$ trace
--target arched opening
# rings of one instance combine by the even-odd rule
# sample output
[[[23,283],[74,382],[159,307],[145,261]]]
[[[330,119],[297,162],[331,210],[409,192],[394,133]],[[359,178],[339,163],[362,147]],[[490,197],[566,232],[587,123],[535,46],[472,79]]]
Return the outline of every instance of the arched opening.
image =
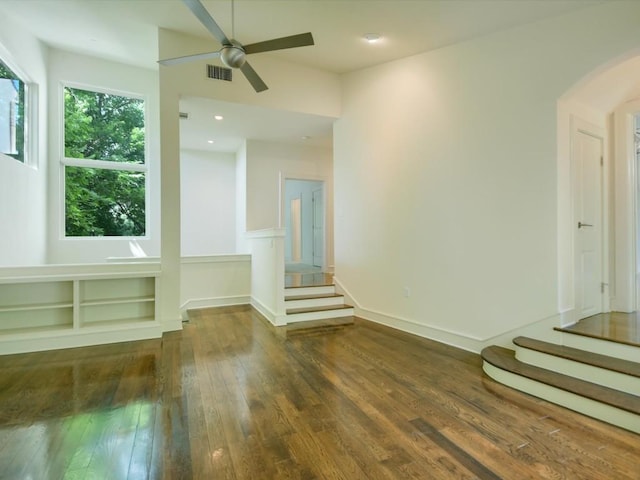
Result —
[[[640,55],[636,52],[611,62],[578,83],[558,100],[558,241],[559,309],[562,325],[572,324],[595,311],[586,308],[585,297],[601,295],[600,312],[614,311],[629,312],[637,310],[638,288],[638,230],[640,223],[638,219],[638,179],[637,156],[634,137],[636,123],[635,118],[640,112]],[[601,198],[583,197],[585,179],[581,156],[584,152],[580,137],[601,139],[601,167],[594,178],[601,188]],[[601,241],[597,247],[601,269],[595,268],[590,273],[590,258],[580,252],[584,236],[593,231],[598,228]],[[599,224],[585,221],[582,206],[590,201],[599,203]],[[591,282],[591,294],[585,291],[585,283]],[[599,278],[585,280],[596,271]]]

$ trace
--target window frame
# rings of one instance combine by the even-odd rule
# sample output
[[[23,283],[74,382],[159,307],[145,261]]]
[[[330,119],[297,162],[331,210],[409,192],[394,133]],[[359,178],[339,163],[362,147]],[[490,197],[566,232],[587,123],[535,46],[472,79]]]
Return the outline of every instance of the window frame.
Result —
[[[24,126],[23,161],[12,156],[0,152],[0,158],[5,159],[9,159],[32,169],[38,169],[38,115],[39,111],[38,106],[39,101],[38,96],[38,85],[32,79],[18,64],[12,54],[0,43],[0,59],[4,65],[12,71],[24,85],[25,90],[24,97],[25,106],[24,107]]]
[[[148,95],[88,84],[69,81],[61,81],[59,87],[60,153],[60,166],[59,170],[60,180],[60,236],[62,240],[118,241],[123,240],[147,240],[151,238],[150,191],[151,181],[149,127],[149,100]],[[140,236],[66,236],[66,173],[65,168],[68,166],[72,167],[91,168],[144,173],[145,177],[145,234]],[[106,160],[82,159],[65,156],[66,145],[65,132],[66,119],[65,102],[65,88],[77,89],[86,91],[130,98],[144,101],[144,130],[145,134],[144,157],[144,163],[140,164],[131,162],[117,162]]]

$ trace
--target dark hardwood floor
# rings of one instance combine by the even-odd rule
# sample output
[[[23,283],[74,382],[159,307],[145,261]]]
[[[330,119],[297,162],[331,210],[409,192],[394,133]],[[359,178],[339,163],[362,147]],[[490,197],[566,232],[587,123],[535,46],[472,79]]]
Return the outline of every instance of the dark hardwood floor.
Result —
[[[482,374],[480,356],[359,320],[352,326],[320,334],[280,336],[248,306],[194,311],[183,331],[169,334],[158,340],[0,357],[0,477],[8,479],[73,479],[77,478],[132,479],[429,479],[640,479],[640,437],[500,385]]]
[[[322,272],[318,272],[314,273],[285,273],[285,287],[305,287],[310,286],[333,285],[333,274]]]
[[[580,335],[603,339],[611,341],[640,347],[640,312],[625,313],[619,312],[610,312],[594,315],[581,320],[571,326],[557,329]]]

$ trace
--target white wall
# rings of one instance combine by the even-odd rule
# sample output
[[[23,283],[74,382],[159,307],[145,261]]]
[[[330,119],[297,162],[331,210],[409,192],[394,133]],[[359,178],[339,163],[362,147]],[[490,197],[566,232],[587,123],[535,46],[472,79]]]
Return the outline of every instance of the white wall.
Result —
[[[284,224],[286,229],[284,246],[285,252],[285,261],[290,262],[292,258],[292,237],[290,228],[291,224],[291,201],[297,198],[301,200],[301,263],[309,265],[313,265],[313,191],[324,188],[322,182],[290,179],[285,181]]]
[[[186,310],[190,309],[242,304],[250,304],[251,296],[251,257],[247,255],[215,255],[200,257],[195,256],[183,257],[181,261],[181,307],[183,318],[187,317]]]
[[[556,157],[557,101],[569,88],[599,66],[640,46],[637,31],[640,4],[633,2],[607,2],[601,5],[344,76],[343,117],[336,123],[334,163],[336,218],[336,275],[339,283],[353,296],[363,316],[474,350],[492,337],[531,323],[558,316]]]
[[[35,141],[34,157],[28,166],[8,156],[0,154],[0,266],[37,265],[46,263],[46,199],[47,155],[47,77],[46,66],[48,51],[36,38],[31,36],[6,18],[0,17],[0,57],[28,82],[37,92],[37,115],[31,134]]]
[[[236,176],[235,154],[192,150],[181,150],[180,166],[181,194],[181,256],[224,254],[235,253],[236,211],[235,204]]]
[[[236,153],[236,188],[235,192],[236,212],[236,220],[235,224],[236,230],[236,252],[241,253],[249,253],[249,248],[245,237],[246,231],[246,212],[247,180],[247,175],[246,171],[247,167],[246,155],[247,149],[245,140]]]
[[[62,136],[62,89],[64,84],[69,82],[78,87],[110,89],[127,94],[143,95],[147,112],[146,122],[147,162],[149,167],[147,201],[148,221],[146,227],[146,236],[137,241],[148,256],[157,256],[160,252],[160,175],[158,85],[158,74],[154,71],[53,49],[49,56],[48,102],[49,122],[49,161],[50,165],[49,186],[49,262],[67,264],[105,262],[107,257],[123,257],[131,254],[128,238],[64,238],[64,198],[62,172],[60,160],[63,153]]]
[[[280,229],[265,229],[246,233],[251,255],[251,305],[261,313],[276,326],[286,325],[284,266],[284,231]]]

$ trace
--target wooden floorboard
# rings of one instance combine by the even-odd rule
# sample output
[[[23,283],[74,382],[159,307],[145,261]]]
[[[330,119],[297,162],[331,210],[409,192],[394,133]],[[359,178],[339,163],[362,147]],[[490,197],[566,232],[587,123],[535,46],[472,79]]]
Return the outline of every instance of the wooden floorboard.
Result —
[[[609,312],[595,315],[582,319],[573,325],[566,327],[555,327],[556,330],[579,335],[640,347],[640,312],[625,313],[619,312]]]
[[[639,479],[640,437],[498,384],[483,374],[480,356],[357,319],[352,326],[320,335],[282,336],[249,306],[194,311],[183,331],[166,334],[158,340],[0,357],[0,478],[217,479],[593,479]]]
[[[334,284],[333,278],[333,274],[321,272],[315,273],[285,273],[285,288],[293,288],[315,286],[325,286]]]

